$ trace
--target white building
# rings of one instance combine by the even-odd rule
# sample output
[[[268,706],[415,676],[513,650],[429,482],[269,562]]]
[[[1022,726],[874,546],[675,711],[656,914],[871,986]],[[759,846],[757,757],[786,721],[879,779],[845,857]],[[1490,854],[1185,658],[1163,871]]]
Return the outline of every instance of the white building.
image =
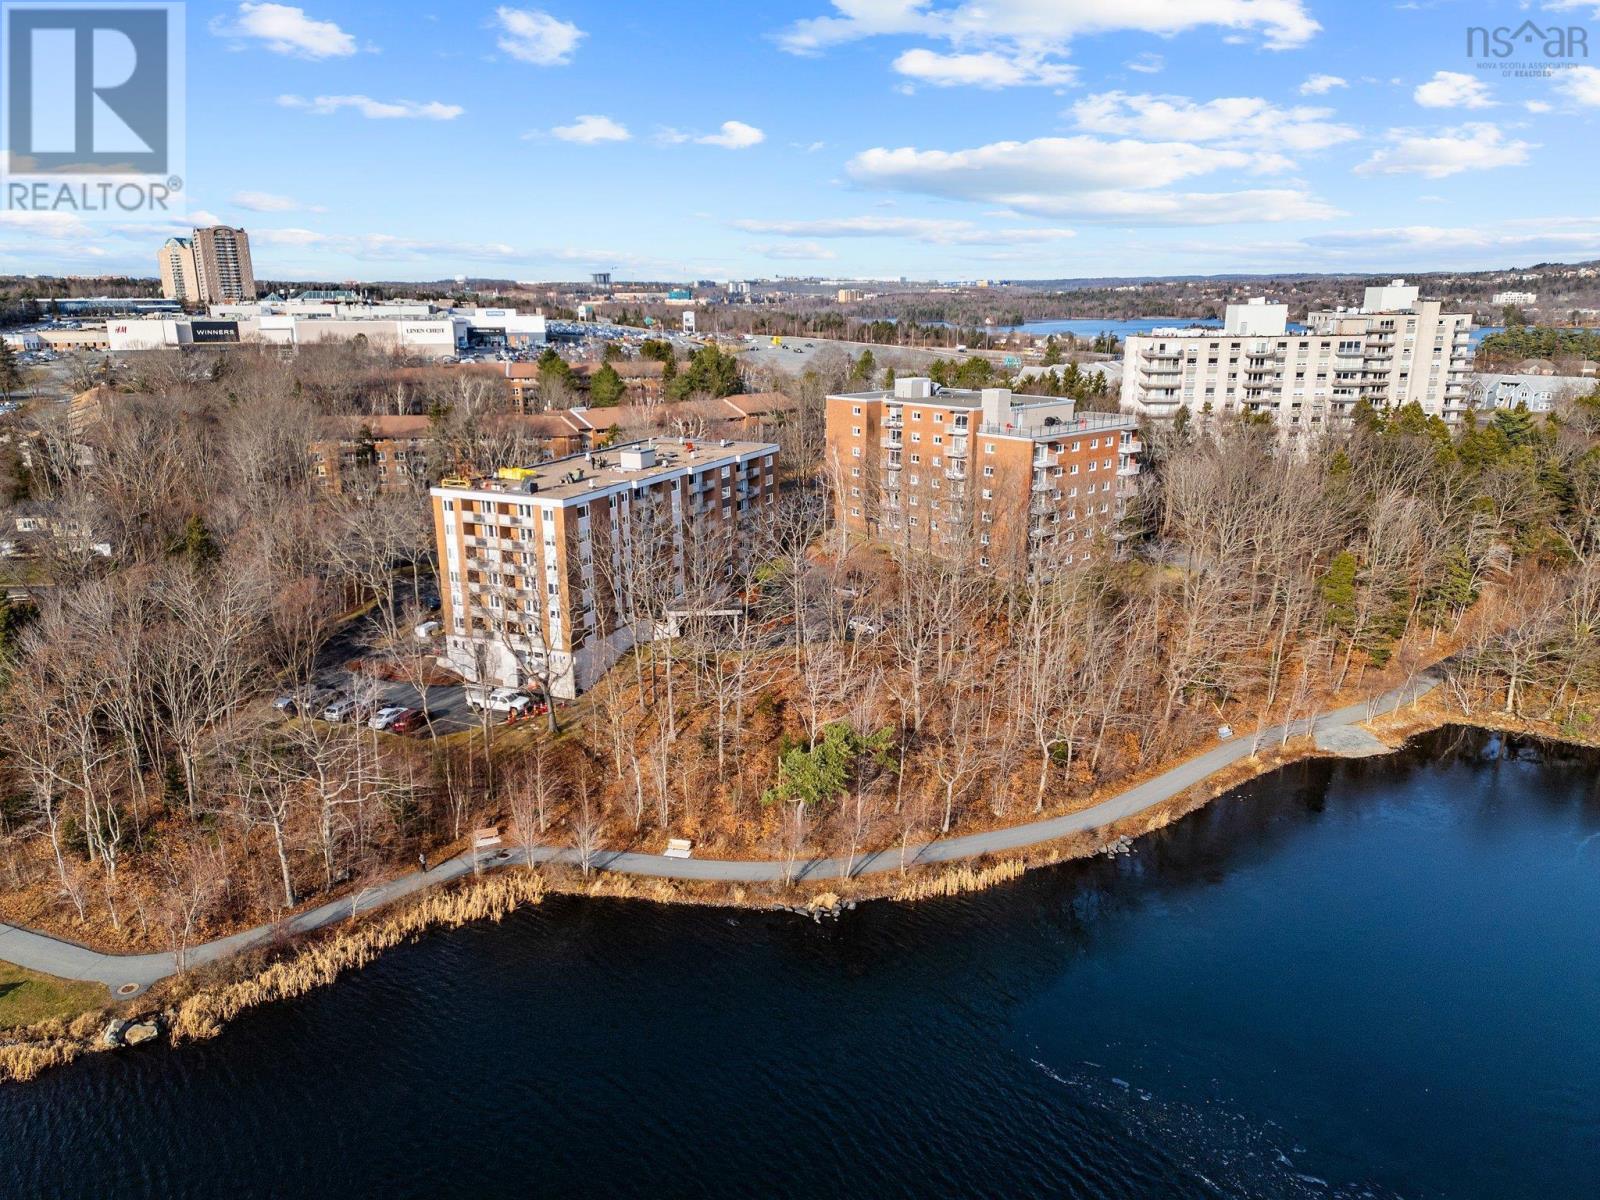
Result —
[[[1594,390],[1595,380],[1585,377],[1502,374],[1485,373],[1474,376],[1474,383],[1481,395],[1480,408],[1513,409],[1522,404],[1532,413],[1547,413],[1553,410],[1558,400],[1570,400]]]
[[[1491,303],[1500,306],[1531,306],[1537,304],[1537,294],[1533,292],[1521,291],[1503,291],[1491,295]]]
[[[371,348],[427,358],[449,358],[479,343],[520,348],[543,346],[546,339],[545,319],[541,314],[521,315],[514,309],[438,309],[423,303],[380,305],[265,301],[212,306],[209,318],[164,317],[119,319],[108,322],[108,347],[113,352],[141,351],[204,344],[261,344],[291,347],[317,344],[363,342]]]
[[[1469,405],[1467,378],[1471,370],[1470,314],[1443,314],[1439,302],[1419,300],[1418,289],[1396,279],[1391,285],[1368,288],[1361,308],[1309,313],[1307,331],[1289,331],[1286,306],[1255,300],[1246,305],[1229,305],[1224,328],[1160,329],[1126,338],[1121,398],[1123,410],[1170,418],[1181,406],[1196,416],[1215,413],[1270,414],[1284,431],[1303,432],[1349,416],[1358,400],[1380,407],[1398,407],[1415,401],[1427,412],[1457,422]]]

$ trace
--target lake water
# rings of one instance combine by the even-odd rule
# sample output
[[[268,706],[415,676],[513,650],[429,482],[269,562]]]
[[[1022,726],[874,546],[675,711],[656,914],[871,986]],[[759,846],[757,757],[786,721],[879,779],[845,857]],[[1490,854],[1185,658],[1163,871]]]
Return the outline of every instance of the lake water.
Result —
[[[558,899],[497,924],[437,933],[310,997],[250,1013],[207,1045],[96,1056],[23,1087],[0,1088],[0,1194],[9,1197],[721,1196],[1444,1197],[1594,1198],[1600,1188],[1600,758],[1444,730],[1389,759],[1300,765],[1265,778],[1138,844],[1132,856],[1060,866],[979,895],[915,906],[871,905],[821,928],[791,916]]]

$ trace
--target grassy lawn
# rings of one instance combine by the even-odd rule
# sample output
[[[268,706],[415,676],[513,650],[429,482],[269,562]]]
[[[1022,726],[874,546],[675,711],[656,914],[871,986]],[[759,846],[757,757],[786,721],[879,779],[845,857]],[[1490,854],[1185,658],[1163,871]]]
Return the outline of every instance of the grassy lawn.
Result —
[[[0,962],[0,1030],[33,1024],[54,1017],[69,1018],[104,1005],[108,999],[105,988],[98,983],[69,981],[29,971],[5,962]]]

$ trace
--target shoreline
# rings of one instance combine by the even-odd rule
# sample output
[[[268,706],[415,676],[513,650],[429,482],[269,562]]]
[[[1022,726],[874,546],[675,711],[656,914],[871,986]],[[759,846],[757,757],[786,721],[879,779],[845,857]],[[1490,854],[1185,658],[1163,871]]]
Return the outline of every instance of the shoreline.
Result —
[[[787,894],[742,881],[672,878],[597,870],[586,878],[558,859],[529,866],[509,858],[486,867],[479,876],[466,871],[442,888],[414,888],[401,902],[314,928],[289,943],[279,939],[243,949],[202,967],[157,981],[143,1006],[128,1001],[0,1035],[0,1082],[26,1082],[52,1066],[65,1065],[88,1053],[121,1048],[102,1037],[107,1024],[120,1016],[154,1023],[171,1045],[209,1039],[248,1009],[305,994],[373,961],[383,951],[437,928],[452,928],[481,919],[500,920],[519,908],[557,895],[794,913],[818,921],[864,902],[911,902],[959,895],[999,886],[1032,871],[1119,850],[1274,771],[1316,758],[1350,757],[1318,748],[1309,732],[1243,757],[1162,800],[1101,825],[1009,850],[962,858],[931,874],[932,863],[908,864],[908,869],[792,883]],[[1384,744],[1373,756],[1396,753],[1415,737],[1450,725],[1592,749],[1597,744],[1490,712],[1468,716],[1426,701],[1426,692],[1364,723]]]

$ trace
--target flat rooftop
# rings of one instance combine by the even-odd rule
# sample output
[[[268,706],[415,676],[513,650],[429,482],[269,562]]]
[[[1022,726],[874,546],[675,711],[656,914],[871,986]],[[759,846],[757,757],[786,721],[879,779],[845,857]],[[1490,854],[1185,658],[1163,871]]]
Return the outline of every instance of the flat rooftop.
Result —
[[[518,478],[485,477],[471,480],[465,487],[442,481],[435,490],[494,494],[514,497],[568,500],[613,487],[626,486],[671,477],[716,464],[722,464],[780,450],[776,444],[766,442],[655,438],[514,468]],[[627,452],[654,450],[655,465],[631,469],[622,465]],[[526,484],[531,481],[537,488],[530,492]]]
[[[925,397],[900,397],[892,390],[879,389],[859,392],[831,393],[832,398],[876,401],[880,400],[929,406],[940,406],[975,409],[981,406],[981,390],[940,387],[932,395]]]

